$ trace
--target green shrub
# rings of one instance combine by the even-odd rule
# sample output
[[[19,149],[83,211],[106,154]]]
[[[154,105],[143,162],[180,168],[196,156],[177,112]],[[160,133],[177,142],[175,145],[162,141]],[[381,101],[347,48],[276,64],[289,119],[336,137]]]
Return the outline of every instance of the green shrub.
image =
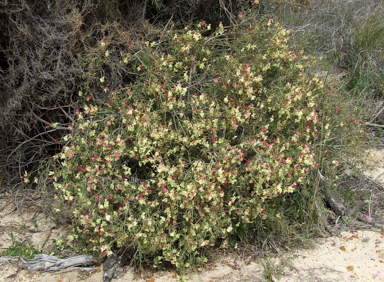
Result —
[[[322,93],[323,83],[315,76],[309,74],[308,69],[313,59],[290,51],[287,44],[289,32],[270,20],[258,21],[245,19],[242,23],[226,31],[222,25],[213,33],[205,22],[201,22],[196,29],[185,28],[183,32],[170,31],[162,37],[161,42],[148,43],[142,51],[127,57],[127,67],[132,66],[137,75],[135,83],[109,90],[103,77],[99,81],[110,95],[104,106],[94,105],[89,95],[83,110],[77,112],[77,120],[62,152],[55,157],[58,163],[52,174],[58,191],[57,198],[67,202],[73,212],[73,233],[70,237],[71,244],[78,250],[98,252],[102,256],[109,255],[116,247],[125,247],[136,251],[137,259],[152,258],[155,266],[164,261],[172,262],[178,269],[207,261],[202,252],[209,246],[228,247],[228,236],[247,226],[257,218],[266,217],[265,210],[269,200],[302,188],[308,174],[316,165],[312,146],[318,138],[320,125],[316,97]]]

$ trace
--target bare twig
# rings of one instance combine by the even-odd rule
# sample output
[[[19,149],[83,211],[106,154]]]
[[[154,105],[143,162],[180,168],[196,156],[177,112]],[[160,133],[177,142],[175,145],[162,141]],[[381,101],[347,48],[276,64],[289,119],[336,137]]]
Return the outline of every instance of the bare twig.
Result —
[[[384,107],[381,106],[384,104],[383,100],[382,102],[378,103],[380,104],[380,106],[376,106],[376,109],[380,108],[381,107],[382,107],[377,113],[370,121],[371,123],[375,120],[376,120],[377,117],[383,112],[384,108]]]
[[[376,124],[370,122],[366,122],[365,124],[366,126],[375,127],[384,128],[384,125]]]

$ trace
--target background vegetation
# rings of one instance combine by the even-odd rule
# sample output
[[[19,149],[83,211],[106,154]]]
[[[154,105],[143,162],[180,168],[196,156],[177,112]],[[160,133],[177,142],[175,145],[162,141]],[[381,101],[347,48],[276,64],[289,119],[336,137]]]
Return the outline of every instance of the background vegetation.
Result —
[[[245,23],[252,26],[261,18],[273,19],[292,31],[285,52],[294,52],[300,60],[309,55],[323,58],[306,65],[306,75],[318,74],[325,82],[325,90],[316,96],[316,115],[319,119],[317,140],[308,142],[316,164],[307,174],[307,178],[294,193],[271,198],[263,211],[265,216],[256,217],[253,223],[239,228],[227,239],[253,242],[265,247],[270,242],[289,243],[302,241],[303,236],[321,231],[328,212],[324,200],[329,192],[339,193],[341,182],[345,183],[345,175],[357,175],[350,171],[361,169],[366,153],[361,149],[381,134],[383,102],[384,47],[384,23],[381,16],[384,11],[382,1],[313,0],[271,1],[220,0],[190,1],[179,0],[167,1],[156,0],[136,1],[102,0],[78,1],[58,0],[54,1],[2,0],[0,4],[0,64],[1,70],[0,93],[0,168],[3,179],[2,192],[21,195],[24,202],[45,204],[58,192],[53,187],[53,177],[47,174],[56,161],[52,158],[70,144],[64,137],[74,129],[79,130],[78,115],[90,105],[103,109],[103,118],[116,114],[119,107],[111,102],[111,93],[122,93],[120,87],[132,86],[138,92],[150,91],[150,79],[153,63],[144,42],[149,42],[159,53],[174,54],[180,47],[167,37],[168,32],[181,33],[187,25],[195,26],[203,20],[213,26],[202,34],[223,48],[212,49],[222,56],[229,47],[239,50],[253,40],[259,40],[258,45],[265,39],[236,29],[242,20],[243,30],[247,30]],[[201,70],[195,79],[211,92],[224,82],[212,83],[218,77],[215,72],[207,73]],[[60,207],[62,217],[70,220],[75,206],[67,201],[74,191],[64,200],[58,200],[52,208]],[[264,74],[266,86],[277,79],[280,84],[276,89],[281,89],[287,81],[281,72]],[[232,31],[221,41],[215,41],[214,32],[221,22]],[[171,75],[166,83],[177,85],[182,79],[169,70],[162,75]],[[275,126],[271,135],[289,138],[293,131],[287,130],[277,134]],[[215,65],[215,56],[207,56],[207,65]],[[237,63],[243,66],[252,58]],[[225,98],[216,93],[218,101]],[[263,61],[257,56],[251,60]],[[275,101],[282,99],[276,94]],[[291,62],[283,67],[289,69]],[[62,170],[59,178],[65,176]],[[33,181],[40,174],[39,181]],[[225,73],[225,69],[215,70]],[[268,47],[263,52],[268,53]]]

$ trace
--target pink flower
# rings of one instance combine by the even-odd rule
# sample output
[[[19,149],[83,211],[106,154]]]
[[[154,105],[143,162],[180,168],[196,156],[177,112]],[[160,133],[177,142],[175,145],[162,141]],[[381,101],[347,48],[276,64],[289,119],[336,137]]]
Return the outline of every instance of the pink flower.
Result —
[[[217,83],[215,84],[219,83],[220,79],[221,78],[217,78],[214,80],[214,83]]]
[[[371,220],[372,219],[369,215],[365,215],[366,219]]]

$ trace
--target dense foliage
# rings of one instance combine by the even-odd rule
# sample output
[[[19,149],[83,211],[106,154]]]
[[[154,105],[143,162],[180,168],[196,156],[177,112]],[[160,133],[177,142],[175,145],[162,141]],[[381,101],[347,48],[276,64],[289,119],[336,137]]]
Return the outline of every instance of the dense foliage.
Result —
[[[318,138],[320,126],[327,128],[319,123],[317,97],[323,93],[323,83],[308,71],[312,58],[291,52],[287,44],[289,32],[270,20],[252,23],[245,21],[227,31],[221,24],[215,32],[204,21],[194,28],[186,27],[184,31],[169,31],[158,42],[148,42],[146,47],[133,55],[126,54],[120,63],[122,68],[132,69],[136,76],[136,82],[110,89],[103,76],[98,79],[108,96],[104,106],[96,105],[90,93],[78,93],[85,96],[85,109],[77,111],[77,117],[62,153],[54,157],[59,164],[52,173],[58,193],[57,198],[68,202],[73,214],[73,233],[70,237],[72,245],[79,250],[99,252],[103,256],[108,255],[117,247],[126,247],[137,251],[137,259],[153,257],[155,265],[167,260],[180,269],[206,260],[201,251],[208,246],[228,247],[227,237],[248,225],[257,218],[266,218],[265,209],[270,199],[300,190],[307,179],[308,174],[316,165],[313,145]],[[100,42],[100,48],[107,49],[104,42]],[[104,58],[111,55],[106,49]]]

